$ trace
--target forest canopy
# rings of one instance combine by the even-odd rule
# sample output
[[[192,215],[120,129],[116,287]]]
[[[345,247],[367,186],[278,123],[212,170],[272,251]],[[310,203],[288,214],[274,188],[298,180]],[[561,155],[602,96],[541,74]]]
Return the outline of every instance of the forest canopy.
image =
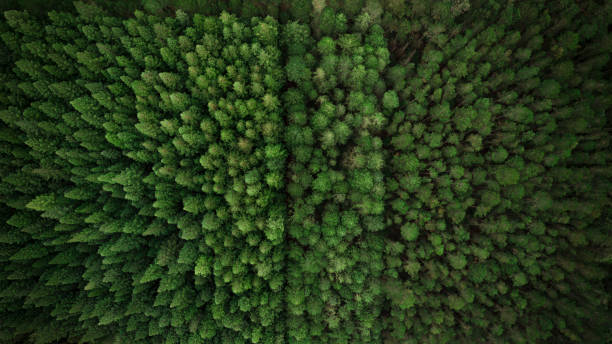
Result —
[[[34,11],[9,4],[0,23],[0,343],[157,343],[161,344],[246,343],[609,343],[612,319],[612,162],[611,107],[612,3],[604,1],[386,0],[206,1],[131,0],[116,8],[97,0]]]

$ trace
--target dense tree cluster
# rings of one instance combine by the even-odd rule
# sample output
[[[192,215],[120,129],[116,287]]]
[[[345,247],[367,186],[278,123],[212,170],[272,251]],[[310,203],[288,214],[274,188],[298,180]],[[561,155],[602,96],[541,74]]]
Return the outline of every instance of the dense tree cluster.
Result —
[[[481,20],[465,25],[463,32],[444,42],[432,41],[425,47],[419,62],[388,68],[387,111],[392,119],[387,127],[389,157],[386,174],[388,243],[386,247],[386,291],[393,307],[388,322],[389,334],[400,343],[423,343],[470,342],[470,338],[482,338],[486,342],[531,342],[597,339],[588,335],[609,325],[609,313],[605,312],[607,299],[601,283],[607,276],[605,268],[597,265],[601,257],[594,252],[609,239],[610,171],[611,146],[606,114],[611,104],[609,80],[602,70],[610,58],[610,35],[595,20],[579,20],[579,6],[552,8],[529,2],[495,12],[501,20],[493,24]],[[561,23],[551,20],[555,15],[568,19]]]
[[[124,21],[102,16],[83,5],[79,17],[50,12],[51,22],[45,26],[20,12],[6,12],[7,24],[12,27],[1,35],[7,49],[13,52],[13,68],[5,68],[2,112],[4,153],[2,180],[3,219],[2,248],[2,328],[20,333],[34,332],[36,341],[47,342],[56,338],[79,336],[93,343],[112,333],[125,341],[197,343],[212,339],[225,342],[273,342],[283,336],[282,312],[284,276],[279,272],[283,266],[284,201],[282,195],[286,152],[282,143],[282,122],[279,92],[285,81],[278,46],[279,25],[270,18],[240,22],[226,13],[217,18],[177,14],[176,18],[160,18],[137,13],[135,18]]]
[[[287,172],[289,204],[288,234],[287,301],[289,334],[298,342],[321,342],[350,343],[380,341],[381,326],[377,320],[381,315],[382,295],[380,279],[384,267],[382,258],[384,242],[380,233],[384,228],[384,183],[382,171],[384,163],[382,135],[386,122],[378,96],[384,92],[383,72],[390,59],[381,26],[363,26],[349,32],[344,15],[336,15],[320,26],[315,40],[311,39],[308,26],[296,24],[287,25],[282,38],[289,47],[286,69],[289,86],[283,97],[287,119],[286,140],[290,155]]]
[[[610,54],[612,45],[610,4],[566,0],[505,3],[475,0],[413,1],[383,0],[211,1],[207,13],[190,15],[180,10],[162,17],[169,0],[143,1],[150,14],[137,10],[130,19],[108,15],[93,4],[75,3],[76,13],[50,12],[45,20],[20,11],[5,11],[0,32],[0,343],[166,343],[602,343],[609,335],[612,250],[612,171]]]

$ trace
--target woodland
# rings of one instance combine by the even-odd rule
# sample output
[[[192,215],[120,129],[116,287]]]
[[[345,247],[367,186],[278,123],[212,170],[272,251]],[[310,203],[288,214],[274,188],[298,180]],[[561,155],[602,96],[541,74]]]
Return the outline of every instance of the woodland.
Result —
[[[177,0],[73,1],[8,0],[0,5],[0,332],[0,343],[187,344],[307,344],[324,343],[445,344],[612,343],[612,82],[612,1],[412,0]]]

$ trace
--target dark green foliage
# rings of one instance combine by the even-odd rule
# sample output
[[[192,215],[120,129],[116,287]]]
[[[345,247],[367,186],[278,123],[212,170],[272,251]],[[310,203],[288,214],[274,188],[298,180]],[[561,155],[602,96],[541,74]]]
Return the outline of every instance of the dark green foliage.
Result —
[[[593,25],[576,16],[577,5],[566,1],[567,8],[546,7],[544,3],[531,2],[504,9],[501,22],[466,21],[461,33],[442,45],[434,41],[426,46],[419,62],[408,70],[391,69],[386,76],[389,83],[399,83],[401,77],[407,79],[403,87],[395,87],[401,102],[400,108],[385,107],[389,116],[395,118],[387,128],[388,139],[385,146],[393,156],[387,172],[388,232],[386,274],[391,280],[385,289],[392,304],[389,318],[385,319],[389,342],[408,343],[504,342],[521,343],[582,341],[599,344],[607,334],[603,330],[611,320],[605,283],[610,267],[600,265],[600,252],[609,233],[610,152],[609,137],[596,127],[609,122],[609,80],[597,69],[585,69],[579,78],[558,72],[561,64],[588,56],[609,56],[609,43],[602,45],[600,38],[573,35],[573,31]],[[524,13],[539,13],[540,24],[525,19]],[[568,20],[558,23],[546,16],[551,11]],[[543,46],[531,46],[536,39],[552,42]],[[591,82],[607,85],[600,89],[588,88]],[[566,47],[556,46],[556,40],[570,40]],[[401,295],[414,295],[408,303]]]
[[[48,12],[51,5],[28,1],[2,4],[35,12],[6,11],[0,23],[0,318],[0,343],[604,343],[609,340],[612,182],[610,135],[610,3],[593,1],[466,1],[330,0],[301,1],[127,0],[113,8],[112,2],[56,3],[58,12]]]

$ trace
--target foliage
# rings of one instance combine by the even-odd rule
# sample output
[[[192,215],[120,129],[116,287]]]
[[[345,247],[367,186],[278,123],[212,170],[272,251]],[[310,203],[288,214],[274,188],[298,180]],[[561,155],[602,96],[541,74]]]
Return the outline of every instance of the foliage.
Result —
[[[384,163],[381,134],[387,119],[382,115],[379,97],[384,89],[382,73],[389,61],[389,54],[380,27],[364,27],[362,31],[350,32],[338,28],[337,22],[340,17],[333,15],[323,38],[296,43],[292,38],[308,31],[307,27],[295,23],[287,25],[284,34],[284,43],[292,46],[286,69],[287,79],[292,85],[285,93],[285,111],[288,117],[285,141],[291,157],[287,171],[289,202],[288,234],[287,301],[289,334],[295,342],[332,342],[337,343],[376,342],[381,340],[381,323],[376,321],[381,315],[383,301],[380,280],[383,267],[383,239],[380,233],[383,229],[384,189],[382,169]]]
[[[391,156],[386,173],[388,239],[386,253],[387,292],[391,301],[390,317],[385,319],[389,342],[426,343],[485,342],[562,342],[578,340],[595,343],[601,341],[610,315],[605,295],[609,268],[598,264],[598,252],[609,239],[610,137],[602,128],[609,122],[609,80],[596,65],[583,66],[580,77],[565,70],[574,68],[574,61],[609,61],[609,33],[595,31],[599,24],[579,18],[579,5],[566,1],[567,7],[547,7],[544,2],[531,2],[498,9],[501,20],[493,24],[482,18],[462,25],[462,32],[442,44],[432,41],[426,45],[418,62],[387,70],[388,81],[400,98],[400,107],[385,106],[386,116],[393,119],[387,127],[385,144]],[[403,293],[415,294],[408,306],[397,297]],[[568,19],[561,22],[552,20],[554,16]],[[600,84],[601,90],[590,87],[591,83]]]
[[[612,195],[610,132],[610,4],[566,0],[555,2],[344,0],[286,1],[146,0],[125,2],[119,10],[97,1],[59,7],[47,14],[6,11],[0,25],[0,249],[0,342],[12,343],[504,343],[603,343],[609,335],[612,246],[610,239]]]
[[[95,343],[107,337],[130,342],[168,342],[167,332],[189,342],[239,337],[252,342],[283,340],[282,313],[284,207],[281,191],[286,153],[282,145],[282,120],[277,98],[284,79],[278,46],[278,24],[273,18],[253,19],[245,23],[226,13],[218,17],[188,16],[179,12],[175,18],[162,18],[136,13],[136,18],[125,20],[101,16],[95,7],[79,4],[80,16],[50,12],[50,22],[46,25],[19,12],[6,12],[8,28],[2,36],[7,45],[19,41],[21,46],[9,46],[15,57],[14,68],[7,63],[4,78],[17,88],[3,92],[3,125],[9,136],[7,154],[19,154],[19,160],[4,158],[3,200],[12,210],[8,213],[3,263],[3,320],[4,337],[13,333],[30,333],[34,342],[49,342],[61,337],[81,337]],[[57,326],[62,332],[47,331],[45,326]],[[18,323],[24,316],[38,321]]]

